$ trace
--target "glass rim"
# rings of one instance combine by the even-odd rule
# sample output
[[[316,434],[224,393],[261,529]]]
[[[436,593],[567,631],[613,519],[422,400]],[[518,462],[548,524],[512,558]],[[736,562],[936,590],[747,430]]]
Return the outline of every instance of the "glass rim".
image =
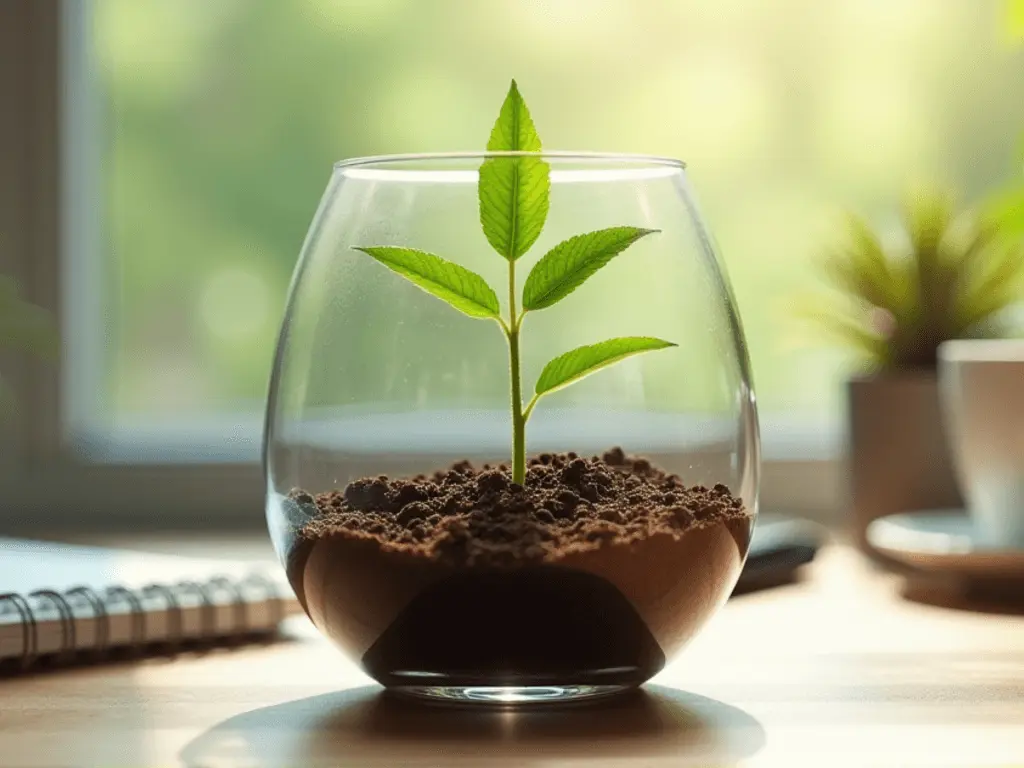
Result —
[[[490,158],[511,157],[532,157],[547,160],[561,160],[589,162],[602,162],[610,164],[627,164],[631,163],[652,166],[662,166],[685,170],[687,166],[684,161],[664,156],[624,153],[585,152],[579,151],[542,151],[537,152],[527,151],[464,151],[390,154],[357,157],[340,160],[332,164],[335,171],[369,166],[428,161],[475,160],[483,161]]]

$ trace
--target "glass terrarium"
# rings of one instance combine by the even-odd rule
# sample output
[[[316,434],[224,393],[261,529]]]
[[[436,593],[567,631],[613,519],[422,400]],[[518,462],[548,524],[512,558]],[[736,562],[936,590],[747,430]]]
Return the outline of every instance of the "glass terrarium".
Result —
[[[757,506],[759,459],[758,424],[741,324],[722,265],[697,208],[682,162],[659,158],[527,152],[363,158],[336,164],[296,267],[272,374],[266,428],[267,517],[273,541],[296,593],[315,625],[379,683],[402,692],[435,698],[502,703],[560,700],[613,693],[642,683],[658,672],[695,634],[729,595],[745,558]],[[534,182],[543,188],[543,220],[523,218]],[[508,220],[488,221],[488,205],[512,205]],[[511,178],[518,192],[500,200]]]

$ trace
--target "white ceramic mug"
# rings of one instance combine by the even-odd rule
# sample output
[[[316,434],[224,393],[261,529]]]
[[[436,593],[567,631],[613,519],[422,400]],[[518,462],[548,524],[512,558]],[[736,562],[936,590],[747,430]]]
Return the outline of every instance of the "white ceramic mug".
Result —
[[[989,546],[1024,546],[1024,340],[956,340],[941,344],[939,351],[940,396],[951,450],[961,486],[980,541]]]

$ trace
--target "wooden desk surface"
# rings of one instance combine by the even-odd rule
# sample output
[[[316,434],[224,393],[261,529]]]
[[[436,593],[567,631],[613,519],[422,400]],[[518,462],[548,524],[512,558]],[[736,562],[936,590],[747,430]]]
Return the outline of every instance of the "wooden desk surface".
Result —
[[[386,698],[302,621],[295,642],[192,657],[0,680],[0,765],[5,766],[402,766],[406,765],[615,766],[741,765],[746,766],[1024,766],[1024,616],[951,609],[900,599],[895,578],[875,573],[852,551],[836,546],[825,552],[805,583],[735,598],[679,660],[641,694],[596,708],[526,713],[457,711],[409,705]]]

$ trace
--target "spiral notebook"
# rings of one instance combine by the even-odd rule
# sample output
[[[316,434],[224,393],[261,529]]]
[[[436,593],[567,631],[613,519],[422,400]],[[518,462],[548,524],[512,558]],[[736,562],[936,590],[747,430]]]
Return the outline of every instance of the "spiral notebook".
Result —
[[[200,559],[0,537],[0,674],[25,669],[38,663],[55,664],[97,660],[124,653],[165,652],[183,645],[226,643],[264,639],[275,634],[284,618],[302,611],[284,580],[271,575],[275,569],[262,569],[228,561]]]

